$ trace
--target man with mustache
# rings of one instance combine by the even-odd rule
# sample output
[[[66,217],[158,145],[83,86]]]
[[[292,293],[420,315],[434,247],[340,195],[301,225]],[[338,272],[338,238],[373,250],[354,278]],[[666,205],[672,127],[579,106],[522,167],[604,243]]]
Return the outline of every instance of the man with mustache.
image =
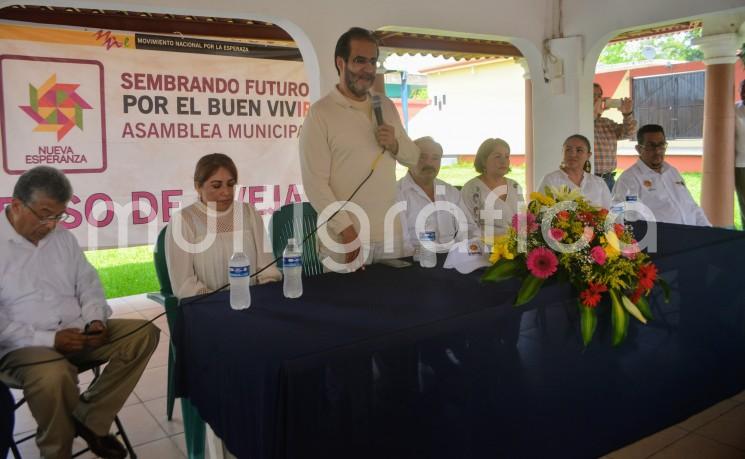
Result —
[[[350,29],[339,38],[335,52],[335,64],[339,78],[338,84],[328,95],[313,104],[303,126],[300,137],[300,160],[304,189],[314,209],[320,214],[333,203],[347,200],[373,169],[372,175],[351,200],[354,205],[348,205],[331,220],[321,232],[329,235],[334,242],[347,245],[344,250],[334,250],[323,243],[321,250],[325,266],[331,270],[354,269],[372,258],[398,258],[402,251],[400,221],[396,218],[390,228],[385,228],[385,217],[395,198],[395,169],[396,161],[408,166],[415,165],[419,156],[419,150],[406,134],[394,105],[384,95],[380,94],[383,123],[378,126],[373,111],[372,96],[377,94],[371,91],[375,78],[378,55],[378,43],[370,31],[356,27]],[[359,257],[361,244],[372,249],[374,257]],[[385,237],[392,243],[393,251],[383,253]],[[360,208],[364,214],[359,216],[352,212]]]
[[[636,149],[640,156],[635,164],[621,174],[613,189],[613,204],[638,200],[653,212],[656,221],[662,222],[701,226],[712,226],[701,208],[696,203],[688,190],[682,177],[677,169],[664,160],[667,144],[663,127],[655,124],[648,124],[638,129]]]
[[[462,198],[460,191],[451,185],[436,178],[440,169],[443,152],[443,147],[431,137],[423,137],[414,141],[421,151],[419,160],[398,183],[397,201],[407,203],[402,222],[404,238],[404,247],[407,255],[414,254],[415,260],[418,254],[419,240],[418,236],[420,232],[434,230],[437,244],[447,244],[481,236],[479,226],[475,223]],[[417,218],[424,213],[420,220],[421,228],[417,229]],[[444,246],[442,251],[447,251]]]

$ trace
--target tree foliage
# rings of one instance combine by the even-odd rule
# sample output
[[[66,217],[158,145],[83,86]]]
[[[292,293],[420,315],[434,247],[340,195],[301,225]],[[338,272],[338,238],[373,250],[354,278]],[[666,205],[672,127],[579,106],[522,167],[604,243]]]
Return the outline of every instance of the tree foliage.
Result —
[[[649,60],[643,53],[644,49],[650,47],[654,49],[655,53],[654,59],[682,61],[698,61],[703,59],[703,52],[699,49],[692,46],[692,40],[701,36],[701,28],[665,36],[652,37],[640,40],[614,43],[607,45],[600,56],[599,63],[606,64],[631,63],[643,62]]]
[[[412,88],[410,89],[409,98],[411,99],[424,100],[428,99],[428,88],[426,87],[420,87],[418,88]]]

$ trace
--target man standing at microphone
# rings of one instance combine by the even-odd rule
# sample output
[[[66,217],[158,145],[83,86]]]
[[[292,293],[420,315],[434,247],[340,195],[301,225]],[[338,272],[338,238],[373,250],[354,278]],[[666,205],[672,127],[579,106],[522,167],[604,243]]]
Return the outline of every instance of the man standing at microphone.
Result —
[[[302,128],[299,147],[303,186],[312,206],[320,215],[331,203],[347,200],[373,170],[369,178],[350,201],[364,211],[369,222],[369,239],[360,241],[361,225],[367,224],[351,212],[350,203],[328,223],[328,228],[323,228],[318,232],[327,232],[335,242],[349,245],[352,249],[342,254],[322,245],[322,259],[329,255],[337,264],[350,264],[349,268],[359,267],[364,260],[358,258],[361,244],[368,244],[376,258],[395,258],[401,256],[402,240],[398,216],[386,232],[385,215],[395,202],[396,190],[395,165],[397,161],[408,167],[416,165],[419,155],[419,149],[406,134],[393,103],[383,95],[371,91],[375,79],[378,54],[377,40],[370,31],[355,27],[345,32],[337,41],[334,58],[339,80],[335,88],[327,95],[313,104]],[[393,238],[393,252],[383,253],[385,238]],[[376,119],[376,110],[383,117]]]

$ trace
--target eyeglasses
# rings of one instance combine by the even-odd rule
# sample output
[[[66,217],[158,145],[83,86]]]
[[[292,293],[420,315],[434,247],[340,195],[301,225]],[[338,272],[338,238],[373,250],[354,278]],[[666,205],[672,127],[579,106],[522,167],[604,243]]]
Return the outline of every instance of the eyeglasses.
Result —
[[[61,221],[65,221],[69,216],[68,212],[63,212],[57,215],[44,217],[38,214],[34,209],[24,202],[23,205],[38,219],[40,224],[57,223]]]
[[[667,148],[668,144],[667,142],[662,142],[658,143],[646,143],[641,145],[641,147],[645,150],[649,151],[658,150],[660,149],[665,150]]]
[[[374,67],[376,67],[377,66],[378,58],[377,56],[372,58],[368,58],[361,56],[357,56],[351,59],[354,64],[362,66],[368,64],[368,63]]]

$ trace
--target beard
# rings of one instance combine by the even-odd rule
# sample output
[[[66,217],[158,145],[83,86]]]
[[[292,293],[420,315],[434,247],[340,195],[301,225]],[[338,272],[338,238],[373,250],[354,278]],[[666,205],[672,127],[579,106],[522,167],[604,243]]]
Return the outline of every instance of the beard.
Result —
[[[361,98],[366,96],[374,81],[374,76],[368,78],[364,73],[356,74],[352,73],[348,68],[345,68],[344,73],[344,77],[347,88],[354,95]]]

